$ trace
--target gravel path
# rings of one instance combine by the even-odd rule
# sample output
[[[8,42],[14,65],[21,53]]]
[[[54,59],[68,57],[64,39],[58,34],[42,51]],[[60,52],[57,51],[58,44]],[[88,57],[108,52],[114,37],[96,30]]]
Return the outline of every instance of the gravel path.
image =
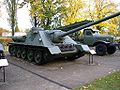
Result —
[[[1,82],[2,74],[0,70],[0,90],[69,90],[84,84],[92,81],[96,79],[104,76],[110,74],[110,73],[120,69],[120,51],[117,51],[116,53],[112,55],[102,56],[94,56],[94,64],[90,65],[88,63],[88,55],[86,55],[74,61],[57,60],[49,63],[45,65],[41,66],[34,65],[33,63],[29,63],[20,59],[18,59],[14,57],[9,56],[9,54],[7,55],[6,56],[9,61],[10,65],[7,67],[6,68],[6,81],[5,83]]]

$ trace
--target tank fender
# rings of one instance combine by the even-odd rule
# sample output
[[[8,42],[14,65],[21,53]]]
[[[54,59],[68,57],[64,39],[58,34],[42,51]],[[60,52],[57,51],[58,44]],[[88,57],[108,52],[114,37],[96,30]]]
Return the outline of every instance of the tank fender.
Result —
[[[61,50],[57,47],[59,46],[51,46],[53,47],[48,47],[48,51],[49,50],[51,54],[60,54],[61,52]]]
[[[77,44],[74,46],[77,48],[82,52],[89,52],[90,50],[91,49],[87,46],[89,45]]]

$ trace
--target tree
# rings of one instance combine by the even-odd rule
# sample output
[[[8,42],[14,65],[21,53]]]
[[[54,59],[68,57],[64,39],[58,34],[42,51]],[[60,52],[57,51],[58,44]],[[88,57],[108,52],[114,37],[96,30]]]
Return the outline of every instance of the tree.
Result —
[[[27,3],[31,4],[30,5],[30,15],[32,19],[32,22],[34,23],[34,27],[35,26],[39,27],[37,26],[47,29],[54,28],[61,25],[61,17],[63,12],[64,14],[65,6],[63,4],[64,0],[24,0],[24,2],[20,5],[22,6]]]
[[[1,16],[1,1],[0,3],[0,18]]]
[[[8,32],[10,31],[2,28],[0,28],[0,38],[2,35],[2,33],[7,32]]]
[[[63,16],[64,16],[64,24],[66,25],[80,21],[84,20],[84,17],[81,17],[82,13],[81,12],[82,10],[85,6],[85,4],[83,0],[66,0],[66,3],[63,4],[65,5],[67,9]]]
[[[16,25],[17,27],[17,10],[18,0],[5,0],[7,12],[9,17],[8,20],[9,23],[11,27],[12,31],[12,36],[14,36]]]
[[[3,13],[2,15],[2,10],[4,5],[4,1],[1,0],[0,3],[0,17],[2,17]]]
[[[98,20],[102,18],[112,14],[113,13],[117,12],[118,11],[115,4],[112,2],[110,1],[112,0],[96,0],[93,2],[90,0],[89,0],[89,4],[88,7],[89,7],[88,11],[86,11],[88,15],[88,17],[89,17],[94,21]],[[102,29],[104,28],[107,28],[109,33],[112,32],[117,32],[117,27],[119,20],[117,16],[116,18],[114,18],[110,20],[106,21],[96,25],[95,26],[97,29],[103,31],[101,32],[106,32]],[[115,33],[114,34],[115,36]]]
[[[16,32],[20,32],[18,25],[19,24],[16,24],[15,31]]]

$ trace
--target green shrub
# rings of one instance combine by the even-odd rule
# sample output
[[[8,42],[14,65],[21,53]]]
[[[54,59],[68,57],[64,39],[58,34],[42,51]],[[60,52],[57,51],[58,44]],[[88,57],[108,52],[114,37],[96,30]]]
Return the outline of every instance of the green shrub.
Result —
[[[0,38],[0,43],[2,43],[5,51],[8,51],[8,47],[9,43],[10,42],[14,41],[10,38]]]

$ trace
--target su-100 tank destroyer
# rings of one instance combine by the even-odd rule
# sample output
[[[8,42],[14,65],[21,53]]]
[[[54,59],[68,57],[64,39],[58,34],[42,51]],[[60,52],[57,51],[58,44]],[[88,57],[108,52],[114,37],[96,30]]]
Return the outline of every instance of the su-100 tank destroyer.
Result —
[[[83,56],[87,53],[88,53],[87,48],[89,48],[88,46],[81,43],[79,44],[70,38],[68,35],[76,32],[87,27],[97,24],[106,20],[110,19],[119,15],[120,15],[120,12],[114,14],[99,20],[94,22],[91,22],[87,24],[81,26],[73,29],[66,32],[59,30],[43,30],[40,28],[34,27],[28,32],[26,36],[14,37],[12,37],[12,38],[14,42],[9,43],[9,52],[10,54],[19,58],[25,59],[31,62],[33,61],[37,64],[41,64],[46,63],[46,62],[52,60],[50,59],[60,58],[64,58],[69,60],[73,60]]]

